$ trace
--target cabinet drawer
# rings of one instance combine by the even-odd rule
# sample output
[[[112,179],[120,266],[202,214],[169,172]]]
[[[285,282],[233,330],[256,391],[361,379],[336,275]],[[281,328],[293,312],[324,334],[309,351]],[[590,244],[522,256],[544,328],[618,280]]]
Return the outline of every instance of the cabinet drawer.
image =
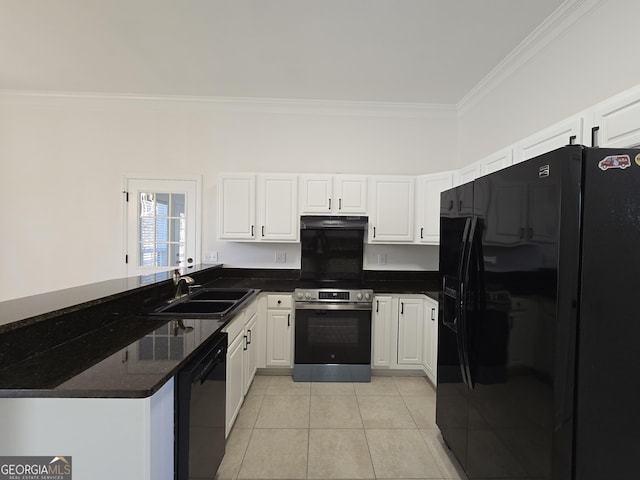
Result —
[[[288,295],[267,295],[267,309],[292,309],[292,295]]]

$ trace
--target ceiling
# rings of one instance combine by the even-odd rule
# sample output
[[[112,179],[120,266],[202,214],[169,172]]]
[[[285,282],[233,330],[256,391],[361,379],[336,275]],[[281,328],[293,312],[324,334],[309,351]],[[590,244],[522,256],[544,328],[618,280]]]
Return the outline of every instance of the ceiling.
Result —
[[[119,0],[0,0],[0,90],[218,97],[234,97],[442,104],[457,104],[481,80],[562,4],[563,0]]]

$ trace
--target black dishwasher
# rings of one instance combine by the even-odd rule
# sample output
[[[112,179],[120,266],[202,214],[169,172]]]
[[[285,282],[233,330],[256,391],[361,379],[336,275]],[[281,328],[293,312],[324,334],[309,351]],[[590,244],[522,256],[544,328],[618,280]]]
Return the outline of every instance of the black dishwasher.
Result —
[[[222,333],[212,338],[203,346],[203,350],[178,373],[177,378],[175,420],[175,480],[204,479],[213,479],[225,453],[226,368],[227,334]]]

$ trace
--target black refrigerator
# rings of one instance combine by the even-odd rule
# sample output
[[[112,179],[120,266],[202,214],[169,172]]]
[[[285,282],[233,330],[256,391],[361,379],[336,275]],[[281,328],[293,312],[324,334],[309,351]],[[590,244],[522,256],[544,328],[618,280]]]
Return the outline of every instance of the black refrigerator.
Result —
[[[593,148],[570,145],[480,178],[441,194],[440,289],[436,421],[445,441],[470,479],[513,479],[593,480],[637,478],[640,459],[640,150]]]

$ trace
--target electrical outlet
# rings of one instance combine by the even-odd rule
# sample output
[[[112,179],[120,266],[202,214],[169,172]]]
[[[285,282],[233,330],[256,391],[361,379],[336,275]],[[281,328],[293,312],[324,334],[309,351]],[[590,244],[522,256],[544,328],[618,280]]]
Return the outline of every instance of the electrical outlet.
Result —
[[[205,251],[203,257],[203,263],[216,263],[218,260],[218,252],[216,251]]]
[[[286,252],[276,252],[275,255],[275,262],[278,263],[286,263]]]
[[[387,260],[386,255],[386,253],[381,253],[377,254],[377,261],[378,265],[385,265]]]

